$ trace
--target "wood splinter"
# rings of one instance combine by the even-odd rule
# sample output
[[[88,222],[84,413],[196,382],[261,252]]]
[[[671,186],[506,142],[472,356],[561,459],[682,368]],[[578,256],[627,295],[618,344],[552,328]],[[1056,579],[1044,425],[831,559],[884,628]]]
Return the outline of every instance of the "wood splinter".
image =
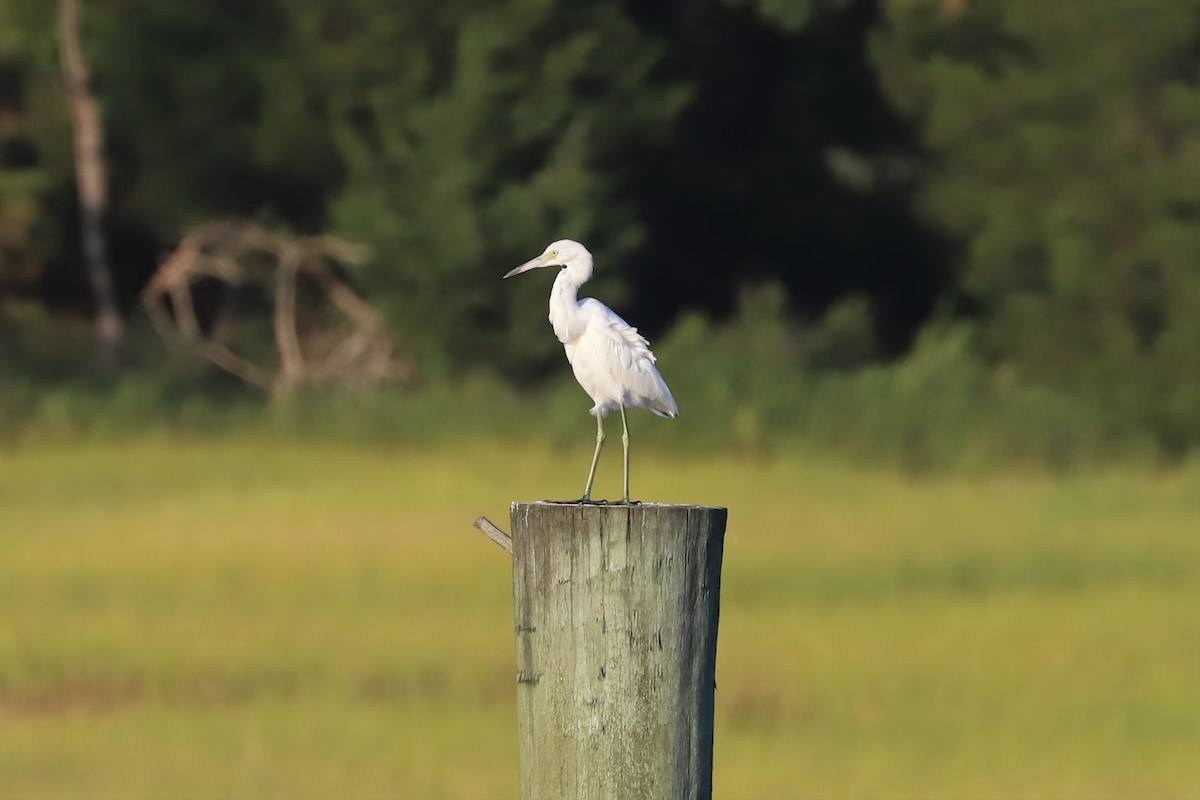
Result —
[[[512,540],[511,536],[498,527],[485,517],[480,515],[475,521],[473,526],[478,529],[494,542],[501,547],[511,555],[513,550]]]

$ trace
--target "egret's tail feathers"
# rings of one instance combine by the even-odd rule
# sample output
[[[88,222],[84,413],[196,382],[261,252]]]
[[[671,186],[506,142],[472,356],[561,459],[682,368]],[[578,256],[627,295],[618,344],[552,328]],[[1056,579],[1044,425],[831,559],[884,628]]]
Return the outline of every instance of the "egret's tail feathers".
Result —
[[[653,413],[660,417],[672,419],[678,416],[679,410],[677,405],[664,383],[662,386],[665,396],[657,398],[646,406]]]

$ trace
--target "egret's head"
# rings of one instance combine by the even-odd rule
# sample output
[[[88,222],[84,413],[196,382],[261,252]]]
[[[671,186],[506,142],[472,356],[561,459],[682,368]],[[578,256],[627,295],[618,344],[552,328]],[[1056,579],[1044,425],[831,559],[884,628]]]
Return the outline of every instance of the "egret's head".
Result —
[[[554,266],[569,267],[575,264],[586,265],[590,274],[591,254],[583,245],[573,240],[565,239],[551,243],[542,254],[512,270],[502,277],[507,278],[535,269]]]

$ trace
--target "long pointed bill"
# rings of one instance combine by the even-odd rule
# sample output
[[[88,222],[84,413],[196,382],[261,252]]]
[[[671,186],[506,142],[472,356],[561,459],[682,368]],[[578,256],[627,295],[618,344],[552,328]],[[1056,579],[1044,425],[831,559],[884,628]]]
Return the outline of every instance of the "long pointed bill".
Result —
[[[531,270],[550,266],[547,262],[547,257],[543,254],[521,265],[504,275],[503,280]]]

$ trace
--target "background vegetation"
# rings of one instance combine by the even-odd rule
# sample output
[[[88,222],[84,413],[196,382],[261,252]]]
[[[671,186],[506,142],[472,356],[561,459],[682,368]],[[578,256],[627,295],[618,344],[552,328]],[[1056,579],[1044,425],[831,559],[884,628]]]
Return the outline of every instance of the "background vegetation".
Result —
[[[718,668],[716,782],[719,797],[1198,797],[1200,592],[1200,182],[1200,0],[1156,5],[1126,0],[709,0],[657,3],[544,0],[258,0],[83,0],[83,40],[105,122],[111,199],[104,230],[127,335],[116,364],[97,359],[91,293],[82,262],[69,117],[49,0],[0,0],[0,796],[512,797],[516,791],[510,588],[505,557],[467,527],[479,512],[501,521],[511,498],[577,496],[591,448],[591,424],[544,316],[548,280],[498,278],[558,237],[580,238],[597,254],[593,292],[648,334],[683,414],[670,423],[632,414],[635,496],[731,507]],[[276,399],[163,344],[138,304],[139,291],[190,226],[244,216],[284,234],[333,234],[368,244],[372,258],[345,274],[416,362],[419,381],[352,391],[326,385]],[[245,352],[268,350],[270,288],[243,303]],[[602,461],[598,494],[618,487],[619,458]]]
[[[388,448],[263,441],[243,436],[20,447],[0,454],[0,731],[0,791],[7,797],[298,797],[502,798],[516,796],[516,720],[510,573],[507,556],[469,527],[476,513],[503,521],[508,499],[578,493],[590,446],[440,444]],[[716,693],[715,795],[722,798],[1035,797],[1195,797],[1200,791],[1197,631],[1200,627],[1200,472],[1193,467],[1159,478],[1124,469],[1064,478],[1030,475],[906,479],[896,474],[795,457],[736,460],[679,454],[644,456],[634,471],[634,491],[668,502],[726,502],[730,505]],[[597,491],[620,487],[620,463],[603,461]]]
[[[757,428],[939,465],[1007,457],[1067,464],[1114,454],[1179,460],[1200,438],[1200,58],[1200,2],[1185,0],[1150,14],[1135,0],[1096,0],[1048,10],[1042,3],[977,0],[663,3],[417,2],[398,9],[380,0],[265,2],[237,11],[177,1],[89,0],[84,37],[107,127],[112,202],[108,228],[118,294],[135,331],[124,365],[96,391],[110,397],[128,379],[204,394],[221,380],[174,364],[139,328],[136,293],[186,227],[213,217],[251,215],[283,231],[335,233],[370,244],[374,259],[351,275],[434,385],[482,375],[525,392],[563,375],[559,348],[545,328],[543,283],[499,284],[498,275],[561,235],[583,239],[598,255],[595,291],[636,322],[672,357],[663,362],[686,411],[723,434]],[[74,210],[69,122],[55,55],[53,3],[5,0],[0,6],[0,297],[6,413],[29,417],[46,387],[81,373],[78,362],[47,370],[48,349],[89,307]]]

